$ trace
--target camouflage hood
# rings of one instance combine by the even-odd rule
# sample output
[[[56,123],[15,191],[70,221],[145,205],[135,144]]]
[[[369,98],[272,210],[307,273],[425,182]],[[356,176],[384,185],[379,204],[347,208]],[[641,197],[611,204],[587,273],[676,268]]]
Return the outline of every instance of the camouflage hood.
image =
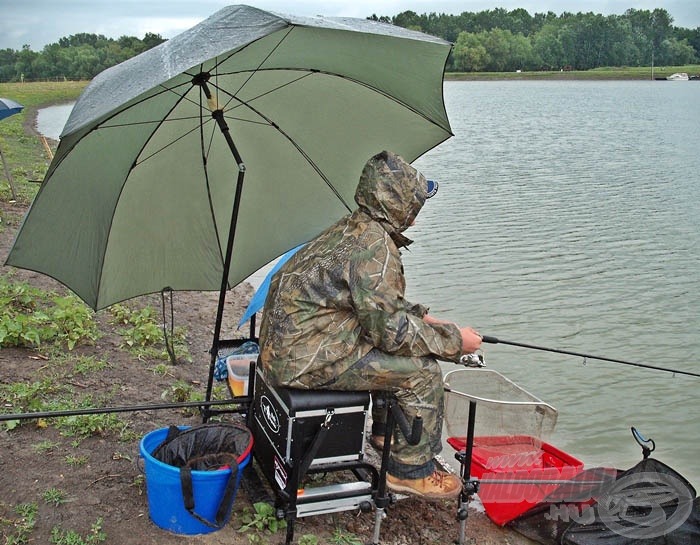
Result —
[[[448,361],[459,361],[462,343],[459,328],[451,323],[428,323],[423,320],[428,308],[406,300],[404,275],[400,249],[408,240],[400,233],[411,224],[428,197],[436,192],[436,184],[429,185],[423,176],[394,153],[383,152],[369,160],[363,171],[356,194],[358,209],[344,216],[295,253],[272,277],[260,327],[260,359],[265,377],[273,384],[302,388],[326,388],[374,349],[410,362],[411,370],[422,365],[410,359],[432,357]]]
[[[383,225],[399,247],[408,245],[411,241],[400,234],[411,226],[427,198],[427,181],[423,175],[399,156],[389,151],[383,151],[370,159],[365,166],[361,175],[355,195],[355,200],[361,210]]]

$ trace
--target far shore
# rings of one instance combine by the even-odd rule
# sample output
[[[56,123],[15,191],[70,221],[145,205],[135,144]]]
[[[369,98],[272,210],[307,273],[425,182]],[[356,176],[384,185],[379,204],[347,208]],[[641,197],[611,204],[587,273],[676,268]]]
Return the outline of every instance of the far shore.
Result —
[[[700,81],[700,64],[674,67],[663,67],[659,68],[643,67],[602,68],[582,71],[572,70],[548,71],[481,72],[446,72],[444,77],[445,81],[494,81],[511,80],[515,81],[530,80],[596,81],[603,80],[630,80],[665,81],[667,77],[675,73],[684,72],[691,77],[699,78],[690,81]]]

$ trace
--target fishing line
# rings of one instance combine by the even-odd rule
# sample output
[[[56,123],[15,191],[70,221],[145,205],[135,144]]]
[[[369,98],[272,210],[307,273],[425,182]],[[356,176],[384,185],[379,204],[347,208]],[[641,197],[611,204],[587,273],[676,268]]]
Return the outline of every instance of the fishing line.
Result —
[[[491,336],[483,335],[482,342],[493,344],[502,344],[555,353],[575,356],[583,358],[584,363],[589,359],[611,362],[643,368],[696,377],[700,377],[700,373],[668,368],[641,363],[605,357],[565,350],[545,347],[524,343],[504,340]]]

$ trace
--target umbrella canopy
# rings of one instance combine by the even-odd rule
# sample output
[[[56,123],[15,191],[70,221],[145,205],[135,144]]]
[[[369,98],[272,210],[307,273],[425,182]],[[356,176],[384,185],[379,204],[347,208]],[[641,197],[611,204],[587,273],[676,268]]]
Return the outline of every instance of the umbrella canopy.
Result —
[[[4,98],[0,98],[0,120],[1,120],[12,115],[20,113],[24,107],[24,106],[10,99]]]
[[[177,290],[225,290],[291,248],[310,239],[355,206],[353,196],[364,162],[378,151],[389,149],[411,161],[452,135],[442,97],[442,78],[450,44],[434,37],[369,20],[278,15],[247,6],[229,6],[180,35],[97,76],[79,98],[65,126],[55,156],[8,257],[7,264],[48,274],[69,287],[94,309],[168,287]]]

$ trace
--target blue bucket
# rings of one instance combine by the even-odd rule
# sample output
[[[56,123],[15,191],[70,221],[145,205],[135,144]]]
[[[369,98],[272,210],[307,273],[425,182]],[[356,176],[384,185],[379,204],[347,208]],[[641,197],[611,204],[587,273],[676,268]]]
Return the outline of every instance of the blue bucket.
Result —
[[[180,475],[180,468],[163,463],[152,456],[154,450],[164,442],[168,434],[168,428],[162,428],[151,432],[144,436],[140,443],[140,454],[144,461],[149,514],[152,522],[161,528],[179,534],[191,535],[211,533],[219,529],[214,523],[217,512],[232,472],[231,468],[211,471],[201,471],[195,470],[191,472],[195,510],[200,517],[212,522],[212,527],[205,524],[193,516],[185,508]],[[250,460],[250,447],[238,460],[238,471],[235,477],[235,490],[238,490],[243,470]],[[183,430],[189,427],[179,427]]]

